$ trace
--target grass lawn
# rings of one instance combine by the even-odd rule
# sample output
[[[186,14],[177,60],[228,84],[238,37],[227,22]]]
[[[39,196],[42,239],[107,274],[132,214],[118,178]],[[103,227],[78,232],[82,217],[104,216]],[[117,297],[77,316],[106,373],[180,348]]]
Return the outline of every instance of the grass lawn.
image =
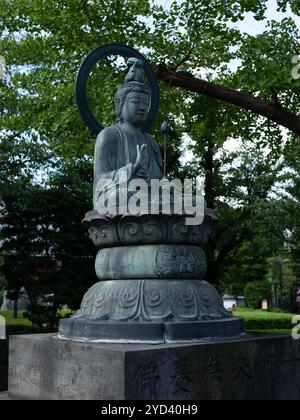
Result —
[[[32,326],[32,322],[28,320],[23,317],[23,313],[26,311],[18,311],[18,318],[16,319],[13,318],[13,311],[9,311],[3,312],[0,311],[0,316],[4,316],[5,317],[7,326]],[[68,309],[64,309],[60,311],[62,317],[67,317],[74,312],[68,310]]]
[[[275,329],[271,329],[269,330],[247,330],[248,333],[264,333],[281,334],[291,334],[292,331],[287,329],[278,329],[280,330]]]
[[[280,320],[284,319],[289,320],[291,321],[294,315],[295,314],[283,312],[277,312],[258,310],[251,309],[249,308],[239,307],[237,311],[233,314],[236,316],[241,316],[245,318],[245,320],[266,320],[270,319],[275,320]]]
[[[276,321],[281,322],[284,320],[292,326],[288,329],[277,328],[267,329],[248,329],[248,331],[255,332],[261,332],[261,331],[265,332],[278,333],[291,333],[292,327],[293,329],[292,319],[295,314],[284,312],[280,312],[279,310],[273,311],[272,310],[268,311],[250,309],[250,308],[239,307],[237,311],[234,314],[234,316],[242,316],[245,320],[245,322],[249,321],[249,322],[253,321],[264,322],[264,321],[268,322],[273,321],[274,324],[276,324]]]
[[[31,326],[32,324],[31,322],[23,317],[23,312],[25,311],[19,311],[18,314],[18,318],[16,319],[13,318],[13,312],[11,311],[1,312],[0,310],[0,316],[3,316],[6,320],[7,327],[8,326]]]

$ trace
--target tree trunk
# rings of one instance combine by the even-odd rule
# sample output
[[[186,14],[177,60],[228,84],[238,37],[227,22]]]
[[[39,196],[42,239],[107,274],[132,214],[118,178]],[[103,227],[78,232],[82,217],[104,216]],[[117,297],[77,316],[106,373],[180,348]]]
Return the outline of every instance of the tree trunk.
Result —
[[[18,317],[18,299],[15,299],[13,302],[13,319],[17,319]]]

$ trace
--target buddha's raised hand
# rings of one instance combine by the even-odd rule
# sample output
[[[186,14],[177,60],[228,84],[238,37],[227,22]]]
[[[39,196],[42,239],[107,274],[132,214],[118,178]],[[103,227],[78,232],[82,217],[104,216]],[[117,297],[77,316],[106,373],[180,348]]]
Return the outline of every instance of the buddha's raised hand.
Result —
[[[137,145],[137,156],[136,161],[134,165],[134,172],[137,173],[140,169],[142,172],[146,171],[147,173],[147,164],[148,152],[148,148],[146,144],[144,144],[140,147],[141,146]]]

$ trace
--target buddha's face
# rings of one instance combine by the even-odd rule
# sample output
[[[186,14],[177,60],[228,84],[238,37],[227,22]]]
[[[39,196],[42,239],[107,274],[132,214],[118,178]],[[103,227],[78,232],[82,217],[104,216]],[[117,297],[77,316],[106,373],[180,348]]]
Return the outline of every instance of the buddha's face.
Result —
[[[126,97],[122,108],[121,119],[125,122],[127,122],[138,127],[143,125],[146,121],[149,110],[150,98],[148,94],[140,92],[129,92]]]

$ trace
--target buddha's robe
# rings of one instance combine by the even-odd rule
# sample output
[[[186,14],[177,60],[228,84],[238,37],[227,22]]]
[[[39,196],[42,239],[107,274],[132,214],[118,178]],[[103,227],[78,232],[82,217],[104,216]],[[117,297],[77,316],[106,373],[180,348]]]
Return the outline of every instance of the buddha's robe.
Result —
[[[146,165],[148,169],[148,175],[145,181],[149,184],[151,179],[163,179],[163,164],[160,151],[158,145],[151,135],[139,129],[134,129],[126,124],[119,123],[101,131],[97,139],[95,150],[94,175],[94,184],[93,197],[94,209],[97,210],[97,203],[100,198],[103,204],[107,199],[113,201],[111,196],[115,194],[118,207],[118,194],[124,190],[125,182],[127,186],[132,179],[137,178],[134,173],[133,166],[137,158],[137,146],[147,145],[148,156]],[[130,192],[127,197],[130,198]]]

